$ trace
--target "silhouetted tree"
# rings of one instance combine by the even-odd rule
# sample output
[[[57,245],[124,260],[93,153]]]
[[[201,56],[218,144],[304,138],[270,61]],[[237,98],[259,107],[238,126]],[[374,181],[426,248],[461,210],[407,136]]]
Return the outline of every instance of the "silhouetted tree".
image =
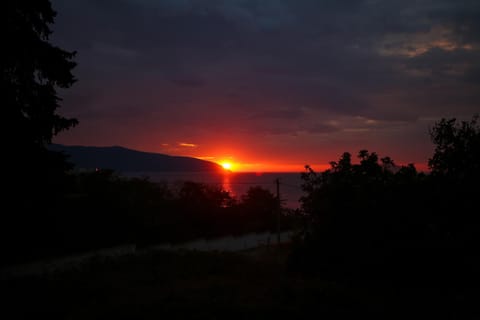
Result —
[[[455,119],[440,119],[430,131],[431,138],[436,148],[433,156],[429,161],[429,166],[432,171],[432,196],[435,200],[432,205],[436,208],[436,215],[442,218],[442,222],[439,226],[448,237],[451,245],[460,248],[477,248],[480,243],[480,217],[478,213],[478,200],[480,196],[479,180],[480,176],[480,126],[478,122],[479,116],[475,115],[472,120],[459,122]]]
[[[441,175],[463,179],[470,177],[474,177],[478,178],[480,173],[480,125],[478,122],[479,116],[475,115],[470,122],[464,121],[458,124],[456,119],[442,119],[434,125],[430,132],[431,139],[435,145],[435,151],[433,156],[428,162],[433,174]]]
[[[270,190],[263,188],[259,186],[255,186],[249,188],[246,193],[247,194],[242,195],[241,200],[242,198],[242,204],[251,209],[257,212],[270,212],[275,210],[277,204],[277,200]]]
[[[480,153],[480,128],[477,115],[470,121],[464,121],[459,124],[454,119],[438,121],[429,133],[435,145],[435,153],[428,162],[433,174],[418,173],[413,164],[398,167],[390,157],[379,158],[376,153],[361,150],[358,155],[359,164],[352,164],[350,153],[344,153],[338,161],[331,162],[331,168],[318,174],[310,167],[302,174],[304,195],[302,199],[302,208],[310,223],[302,241],[296,242],[289,260],[291,269],[318,275],[334,281],[351,282],[370,290],[381,288],[379,292],[394,292],[391,296],[392,305],[399,304],[406,305],[413,301],[411,294],[415,288],[422,287],[426,294],[415,303],[437,305],[439,300],[446,302],[450,312],[455,310],[457,302],[466,304],[478,300],[480,257],[478,250],[480,243],[480,217],[478,213]]]
[[[218,186],[192,182],[184,182],[179,192],[179,199],[185,206],[189,207],[197,209],[197,210],[201,208],[207,210],[216,209],[224,207],[231,205],[233,200],[229,192],[224,190]]]
[[[346,267],[345,272],[353,272],[351,268],[361,269],[368,265],[375,264],[375,260],[381,258],[379,251],[388,246],[405,245],[409,238],[419,239],[425,224],[413,214],[414,203],[423,195],[416,186],[419,182],[417,171],[413,165],[397,167],[389,156],[380,160],[377,153],[362,149],[358,154],[359,163],[353,165],[350,153],[344,152],[339,160],[330,162],[331,168],[318,174],[307,166],[307,171],[302,174],[304,195],[301,200],[303,209],[309,221],[309,227],[307,231],[306,247],[312,246],[312,251],[306,255],[313,259],[323,259],[320,265],[332,267],[338,271]],[[418,235],[411,234],[407,236],[404,230],[414,224],[419,225]],[[341,267],[336,263],[343,260]],[[310,267],[317,263],[311,262]]]
[[[75,53],[66,51],[49,43],[50,28],[56,14],[48,0],[25,1],[6,0],[2,5],[2,15],[3,44],[0,56],[1,80],[1,100],[3,108],[3,128],[9,130],[4,137],[4,185],[4,205],[9,211],[4,210],[1,234],[7,239],[1,239],[3,244],[7,241],[12,250],[21,251],[14,246],[20,242],[25,242],[26,247],[31,247],[47,234],[54,224],[52,218],[53,212],[66,188],[67,178],[65,171],[70,168],[63,154],[50,152],[47,147],[55,134],[77,125],[77,120],[63,117],[57,113],[60,99],[57,94],[57,88],[69,88],[75,81],[71,71],[75,64],[72,60]]]
[[[60,99],[56,93],[56,88],[69,88],[75,81],[71,71],[75,64],[72,59],[76,53],[65,51],[49,43],[49,37],[51,33],[49,25],[53,23],[56,14],[48,0],[38,0],[36,1],[7,1],[2,6],[3,19],[7,24],[3,39],[5,46],[2,52],[2,102],[6,108],[8,122],[15,130],[9,138],[24,147],[31,146],[42,147],[51,142],[52,136],[77,124],[77,120],[64,118],[56,113]]]
[[[2,20],[6,23],[3,41],[4,45],[1,56],[1,99],[4,106],[4,119],[12,130],[5,141],[8,152],[7,163],[14,180],[23,180],[20,192],[24,194],[29,192],[29,185],[34,189],[50,190],[58,183],[63,171],[69,168],[61,154],[54,154],[46,149],[53,136],[76,125],[78,120],[63,117],[56,112],[59,106],[60,99],[57,94],[57,88],[69,88],[75,81],[71,71],[76,64],[72,60],[75,53],[66,51],[53,45],[48,41],[51,31],[50,26],[53,22],[56,14],[48,0],[28,1],[7,1],[2,6]]]
[[[1,98],[5,111],[4,118],[12,130],[6,139],[8,154],[7,161],[8,169],[13,179],[9,181],[17,187],[12,189],[13,193],[31,194],[43,190],[55,189],[61,181],[63,172],[70,167],[62,155],[48,151],[46,147],[51,141],[53,136],[76,125],[78,120],[65,118],[57,113],[60,99],[57,94],[57,88],[69,88],[75,81],[71,71],[75,66],[74,52],[68,52],[51,44],[49,38],[51,32],[50,26],[54,21],[56,14],[48,0],[36,1],[7,1],[2,6],[2,17],[5,24],[4,43],[1,59]]]
[[[263,231],[267,229],[274,230],[276,221],[276,215],[278,208],[278,201],[275,196],[270,190],[258,186],[254,186],[249,188],[245,194],[241,198],[241,209],[243,213],[243,222],[250,226],[246,228],[257,231]]]

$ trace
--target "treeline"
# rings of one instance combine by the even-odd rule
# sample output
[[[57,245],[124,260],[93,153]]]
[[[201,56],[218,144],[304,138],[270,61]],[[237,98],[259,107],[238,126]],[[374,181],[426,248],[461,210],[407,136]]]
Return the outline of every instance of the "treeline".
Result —
[[[154,183],[145,178],[125,178],[110,170],[99,170],[95,172],[73,173],[61,177],[55,188],[44,190],[40,188],[25,195],[4,217],[2,243],[5,264],[114,246],[133,242],[139,247],[168,242],[173,243],[195,239],[244,234],[251,232],[274,231],[277,227],[277,214],[280,210],[277,198],[268,190],[258,186],[252,187],[238,199],[218,186],[192,182],[184,182],[174,187],[159,183]],[[292,217],[281,213],[281,224],[284,229],[292,225]]]
[[[331,162],[331,168],[321,173],[317,173],[307,166],[303,177],[305,196],[301,199],[308,226],[297,240],[289,261],[291,271],[361,287],[365,293],[372,292],[387,299],[397,310],[397,315],[417,307],[421,310],[446,315],[458,316],[471,310],[472,297],[478,297],[480,261],[480,127],[477,115],[470,121],[442,120],[436,123],[430,131],[431,138],[435,146],[435,152],[429,162],[431,172],[427,174],[418,172],[413,164],[398,167],[390,157],[381,158],[374,152],[363,150],[358,153],[358,163],[352,163],[352,155],[346,151],[338,161]]]

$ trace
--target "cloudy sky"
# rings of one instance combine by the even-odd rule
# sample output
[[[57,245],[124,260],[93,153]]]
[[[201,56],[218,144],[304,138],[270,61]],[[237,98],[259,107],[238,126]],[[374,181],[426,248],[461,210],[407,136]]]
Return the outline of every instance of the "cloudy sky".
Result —
[[[321,167],[345,151],[356,153],[362,148],[392,157],[398,163],[415,163],[422,169],[433,150],[427,130],[441,117],[465,119],[480,111],[480,0],[397,0],[387,1],[363,0],[51,0],[58,13],[51,41],[67,50],[76,50],[78,65],[74,72],[79,81],[71,88],[60,93],[64,99],[60,113],[78,118],[81,125],[56,137],[55,142],[72,145],[123,146],[139,150],[197,157],[219,161],[228,159],[237,164],[237,170],[287,170],[302,171],[305,164]]]

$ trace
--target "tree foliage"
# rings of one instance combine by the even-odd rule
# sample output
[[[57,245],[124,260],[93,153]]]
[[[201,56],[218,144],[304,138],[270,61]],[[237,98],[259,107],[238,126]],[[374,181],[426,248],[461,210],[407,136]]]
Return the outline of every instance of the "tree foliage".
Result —
[[[9,249],[16,251],[19,247],[11,244],[20,241],[30,245],[45,231],[41,229],[55,223],[52,218],[53,211],[68,211],[68,206],[60,208],[70,177],[65,173],[70,167],[64,155],[49,151],[47,147],[55,135],[76,125],[78,120],[63,117],[58,112],[61,100],[57,93],[58,89],[69,88],[75,81],[72,70],[75,66],[74,57],[75,53],[66,51],[50,43],[51,27],[56,14],[48,0],[20,1],[7,0],[2,6],[3,45],[0,56],[0,88],[3,111],[3,128],[7,128],[4,147],[5,173],[4,208],[3,218],[0,231],[2,243],[7,242]],[[42,238],[48,238],[43,233]]]
[[[398,167],[390,157],[379,158],[377,154],[362,150],[358,153],[358,163],[353,164],[349,153],[345,152],[338,161],[332,161],[330,169],[318,173],[308,166],[302,176],[305,195],[302,199],[302,205],[309,222],[305,235],[296,243],[289,260],[291,269],[320,276],[332,281],[348,283],[381,293],[390,292],[391,303],[405,305],[419,302],[423,305],[438,304],[439,300],[446,301],[446,309],[453,314],[458,314],[458,305],[447,305],[457,298],[456,303],[467,305],[467,296],[472,296],[472,288],[478,288],[480,284],[477,271],[480,266],[480,256],[478,249],[480,242],[480,218],[478,214],[480,147],[480,131],[477,115],[470,120],[459,123],[454,119],[442,119],[429,131],[436,150],[429,162],[431,174],[419,173],[413,164]],[[411,293],[420,286],[428,299],[411,297]]]
[[[51,142],[52,136],[77,124],[77,120],[65,118],[56,113],[60,99],[56,92],[56,88],[69,88],[75,81],[71,71],[76,64],[72,61],[75,53],[66,51],[49,43],[49,38],[51,30],[49,25],[53,23],[56,14],[48,0],[40,0],[36,1],[8,1],[3,6],[3,16],[7,23],[4,41],[6,45],[2,51],[2,99],[6,106],[9,122],[16,129],[14,134],[11,138],[24,146],[30,144],[41,146]]]
[[[303,210],[312,217],[312,221],[324,221],[328,216],[336,217],[337,213],[356,215],[360,212],[367,212],[379,207],[388,197],[387,193],[397,188],[401,181],[408,179],[418,179],[416,170],[413,164],[406,166],[396,166],[390,157],[385,157],[380,160],[375,152],[371,153],[367,150],[360,150],[357,156],[359,164],[352,164],[351,154],[347,152],[343,153],[339,160],[330,162],[331,168],[321,173],[316,172],[307,165],[306,172],[302,174],[304,195],[301,200]]]
[[[469,121],[462,121],[459,123],[455,118],[451,119],[442,119],[434,125],[430,132],[431,140],[435,145],[435,149],[433,157],[429,159],[428,163],[433,174],[459,178],[480,177],[480,125],[478,121],[479,117],[477,114]]]

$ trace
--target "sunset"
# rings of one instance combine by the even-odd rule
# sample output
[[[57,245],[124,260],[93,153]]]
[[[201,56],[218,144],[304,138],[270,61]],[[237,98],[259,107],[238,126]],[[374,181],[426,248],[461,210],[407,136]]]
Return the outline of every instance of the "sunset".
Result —
[[[231,163],[227,162],[222,162],[221,164],[224,169],[227,170],[231,170],[233,167]]]
[[[427,131],[441,116],[468,119],[478,110],[479,93],[478,71],[479,51],[478,4],[474,1],[346,1],[148,1],[94,2],[53,0],[53,6],[58,12],[52,35],[53,43],[70,50],[77,50],[75,76],[80,80],[69,90],[61,91],[63,114],[82,120],[80,126],[55,137],[55,142],[68,145],[105,146],[118,145],[141,151],[196,157],[213,157],[216,163],[225,155],[236,157],[239,170],[284,170],[301,172],[306,164],[326,165],[345,151],[356,152],[363,148],[394,158],[400,164],[414,163],[424,169],[433,148]]]
[[[478,319],[480,291],[480,0],[6,0],[2,7],[1,97],[3,110],[4,144],[3,206],[0,227],[0,287],[2,319],[359,319]]]

